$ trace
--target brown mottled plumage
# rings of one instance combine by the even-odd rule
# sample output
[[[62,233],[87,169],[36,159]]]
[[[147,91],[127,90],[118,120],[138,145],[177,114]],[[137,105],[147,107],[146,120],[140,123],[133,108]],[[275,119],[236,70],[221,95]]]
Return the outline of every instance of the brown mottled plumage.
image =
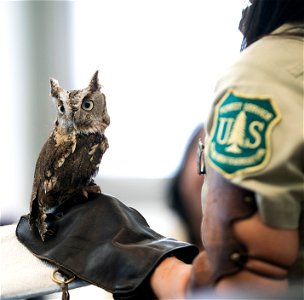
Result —
[[[87,196],[89,191],[100,192],[99,186],[95,185],[93,179],[98,171],[100,162],[104,153],[108,147],[108,142],[104,132],[110,123],[110,119],[107,112],[105,95],[100,91],[101,87],[98,80],[98,71],[96,71],[87,88],[81,90],[67,91],[60,87],[58,82],[54,79],[50,79],[51,89],[51,94],[58,109],[58,113],[52,133],[44,145],[37,160],[34,178],[31,201],[30,222],[30,227],[37,225],[41,239],[44,241],[48,229],[46,223],[46,210],[52,208],[78,194]]]

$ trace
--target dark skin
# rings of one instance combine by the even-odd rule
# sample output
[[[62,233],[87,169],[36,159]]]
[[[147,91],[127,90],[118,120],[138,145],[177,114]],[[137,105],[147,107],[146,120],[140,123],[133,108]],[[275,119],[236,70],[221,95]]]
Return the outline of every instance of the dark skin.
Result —
[[[287,265],[292,265],[295,261],[297,257],[299,245],[299,233],[298,229],[292,230],[286,230],[271,228],[263,223],[258,213],[257,213],[250,218],[236,222],[233,227],[236,237],[248,247],[249,253],[258,254],[264,257],[275,258],[279,262],[283,262]],[[169,257],[164,260],[155,270],[151,278],[151,286],[158,299],[184,299],[186,295],[187,290],[190,280],[193,266],[182,262],[174,257]],[[219,281],[215,287],[215,293],[222,296],[239,291],[243,287],[248,293],[258,291],[271,295],[278,295],[287,292],[288,284],[287,279],[283,280],[275,280],[262,277],[244,270],[234,275],[225,277]],[[282,275],[286,270],[266,263],[262,263],[265,270],[269,270],[275,274]]]
[[[180,191],[182,198],[184,202],[186,213],[189,217],[189,226],[191,230],[194,240],[193,242],[200,248],[202,248],[201,236],[200,231],[200,226],[202,218],[201,203],[201,191],[204,180],[204,176],[200,176],[196,173],[192,171],[197,168],[197,143],[193,143],[190,148],[183,168],[180,177],[179,181],[180,187]],[[201,136],[203,137],[204,134],[202,129]]]

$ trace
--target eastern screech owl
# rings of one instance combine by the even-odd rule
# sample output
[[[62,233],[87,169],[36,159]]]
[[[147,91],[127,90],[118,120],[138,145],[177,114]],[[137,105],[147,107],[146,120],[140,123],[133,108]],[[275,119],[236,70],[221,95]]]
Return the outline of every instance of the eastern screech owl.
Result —
[[[68,91],[60,87],[58,81],[50,78],[51,94],[57,107],[57,116],[52,133],[44,145],[41,151],[36,164],[31,200],[30,217],[30,224],[31,228],[37,224],[38,230],[43,242],[47,233],[46,214],[47,209],[55,207],[74,196],[81,194],[87,197],[89,192],[100,192],[99,186],[95,185],[93,179],[97,174],[102,157],[108,147],[108,142],[104,132],[110,123],[110,119],[107,112],[105,95],[100,91],[101,89],[98,78],[98,71],[96,71],[89,84],[85,89]]]

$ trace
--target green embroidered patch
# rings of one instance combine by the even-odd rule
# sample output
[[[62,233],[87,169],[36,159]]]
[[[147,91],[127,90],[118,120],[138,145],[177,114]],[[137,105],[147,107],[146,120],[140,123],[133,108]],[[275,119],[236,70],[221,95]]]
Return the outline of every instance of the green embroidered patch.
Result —
[[[215,109],[214,120],[210,138],[208,143],[206,156],[211,165],[226,177],[231,178],[237,175],[241,175],[260,170],[265,167],[269,160],[271,155],[270,146],[270,139],[273,127],[281,120],[281,115],[272,100],[268,97],[255,97],[243,95],[231,90],[220,100]]]

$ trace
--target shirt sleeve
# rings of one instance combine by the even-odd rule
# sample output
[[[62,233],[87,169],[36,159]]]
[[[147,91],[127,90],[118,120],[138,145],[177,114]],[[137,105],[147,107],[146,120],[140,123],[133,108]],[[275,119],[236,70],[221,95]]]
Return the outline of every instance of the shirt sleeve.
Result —
[[[246,188],[255,192],[259,212],[265,224],[278,228],[287,229],[294,229],[300,226],[300,219],[303,214],[304,185],[303,164],[303,69],[299,69],[303,44],[295,40],[274,38],[264,38],[243,51],[238,60],[227,71],[219,81],[215,93],[215,102],[207,126],[207,130],[209,137],[206,148],[206,158],[209,164],[229,180],[239,186]]]

